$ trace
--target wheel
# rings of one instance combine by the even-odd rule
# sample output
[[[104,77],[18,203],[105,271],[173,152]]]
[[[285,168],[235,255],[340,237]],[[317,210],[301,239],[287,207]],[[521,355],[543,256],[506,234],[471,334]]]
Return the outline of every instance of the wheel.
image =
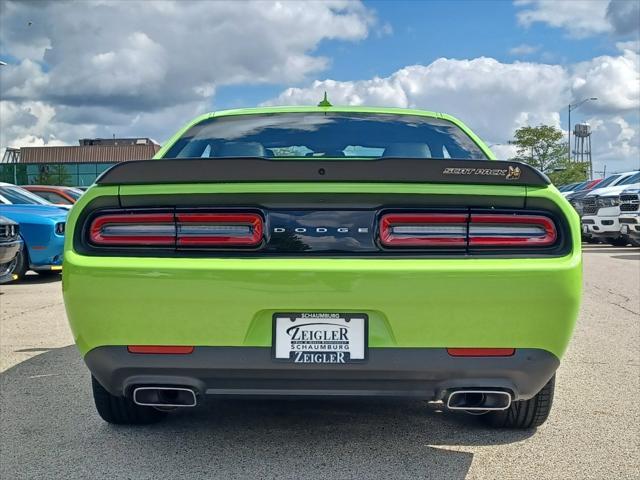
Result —
[[[555,381],[555,374],[538,394],[529,400],[517,401],[513,402],[507,410],[489,412],[480,417],[491,426],[499,428],[528,429],[535,428],[543,424],[547,419],[551,410],[553,401]]]
[[[92,389],[96,408],[101,418],[109,423],[127,425],[138,425],[149,424],[157,422],[166,416],[166,412],[158,410],[152,407],[148,407],[136,405],[133,401],[125,397],[121,397],[112,395],[92,376]]]
[[[29,265],[28,253],[23,245],[15,259],[14,268],[12,273],[17,276],[16,281],[20,281],[24,279]]]
[[[629,243],[634,247],[640,247],[640,239],[635,238],[631,237],[629,237]]]
[[[629,242],[627,238],[625,237],[619,237],[615,238],[611,237],[606,237],[608,238],[605,238],[606,243],[610,244],[610,245],[618,247],[622,247],[626,246]]]

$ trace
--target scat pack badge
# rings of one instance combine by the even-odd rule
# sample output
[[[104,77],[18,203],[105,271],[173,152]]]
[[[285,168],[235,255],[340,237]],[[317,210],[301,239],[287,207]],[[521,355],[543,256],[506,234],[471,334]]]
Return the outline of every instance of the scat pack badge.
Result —
[[[508,180],[515,180],[519,179],[521,175],[521,171],[520,167],[515,167],[509,166],[508,169],[507,173],[505,178]]]
[[[507,169],[503,168],[461,168],[449,167],[444,169],[442,173],[444,175],[470,175],[502,177],[508,180],[515,180],[519,179],[522,173],[520,167],[509,166]]]

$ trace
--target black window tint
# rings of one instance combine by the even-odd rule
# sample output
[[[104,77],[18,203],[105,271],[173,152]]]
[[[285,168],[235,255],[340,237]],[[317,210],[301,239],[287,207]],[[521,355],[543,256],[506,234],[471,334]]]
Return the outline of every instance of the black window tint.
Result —
[[[606,178],[601,182],[597,184],[594,188],[602,188],[609,185],[620,177],[620,175],[613,175]]]
[[[35,191],[34,193],[48,201],[55,204],[63,204],[67,205],[72,203],[59,194],[54,192],[44,191]]]
[[[323,113],[308,113],[258,114],[229,116],[208,119],[192,127],[169,150],[163,158],[222,157],[257,157],[364,158],[395,157],[404,158],[446,158],[487,160],[486,156],[472,139],[458,127],[447,120],[420,116],[389,114]]]
[[[627,185],[636,183],[640,183],[640,172],[630,176],[624,180],[619,183],[618,185]]]
[[[51,205],[51,203],[36,195],[26,190],[13,186],[5,186],[0,188],[0,195],[4,196],[7,200],[13,204],[30,204]]]

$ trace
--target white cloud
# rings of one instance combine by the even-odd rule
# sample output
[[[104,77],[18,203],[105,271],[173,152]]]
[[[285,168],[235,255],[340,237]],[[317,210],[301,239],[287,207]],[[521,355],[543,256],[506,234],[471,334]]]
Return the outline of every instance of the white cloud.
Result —
[[[289,88],[267,104],[315,104],[326,89],[333,104],[396,106],[408,108],[420,108],[445,112],[461,118],[490,143],[507,141],[514,129],[522,125],[543,123],[560,126],[560,119],[555,106],[569,103],[569,74],[563,67],[531,63],[517,62],[510,64],[501,63],[494,59],[482,57],[470,60],[460,60],[441,58],[428,65],[412,65],[399,70],[388,77],[357,81],[338,82],[333,80],[315,81],[309,88]]]
[[[598,101],[594,102],[590,107],[604,113],[614,114],[640,110],[640,62],[638,53],[628,50],[623,50],[623,54],[617,57],[607,56],[596,57],[588,61],[579,63],[573,67],[572,89],[575,99],[597,97]]]
[[[590,118],[586,121],[592,126],[592,137],[593,155],[600,171],[606,164],[608,172],[634,169],[640,169],[640,131],[637,124],[632,127],[622,116],[614,116],[606,119],[595,117]],[[627,158],[626,162],[620,161]]]
[[[523,56],[530,55],[537,52],[541,47],[538,45],[521,44],[517,46],[510,49],[509,53],[514,56]]]
[[[553,27],[566,29],[572,36],[581,37],[593,34],[604,33],[611,31],[611,25],[606,18],[606,14],[609,0],[573,0],[569,1],[547,0],[515,0],[515,5],[524,8],[517,13],[518,22],[523,26],[528,27],[535,23],[545,23]]]
[[[289,88],[265,104],[315,104],[326,90],[333,105],[373,105],[418,108],[449,113],[461,119],[490,144],[499,143],[492,148],[499,157],[513,155],[513,147],[505,144],[511,138],[516,128],[526,125],[547,124],[562,128],[560,112],[565,113],[568,104],[592,96],[599,96],[599,101],[586,103],[572,118],[574,122],[590,116],[594,119],[594,160],[596,166],[605,161],[610,163],[609,169],[634,168],[638,162],[639,125],[638,112],[640,108],[638,69],[638,54],[623,47],[622,56],[603,56],[567,67],[526,62],[502,63],[494,59],[482,57],[470,60],[462,60],[441,58],[428,65],[413,65],[401,69],[387,77],[343,82],[333,80],[315,81],[306,88]]]
[[[219,86],[232,84],[287,83],[298,82],[326,68],[330,60],[314,53],[322,40],[358,41],[366,37],[377,24],[374,14],[361,3],[342,0],[299,2],[183,2],[149,1],[37,2],[3,2],[0,35],[0,53],[20,59],[18,64],[3,66],[1,72],[0,97],[6,102],[0,117],[3,127],[1,146],[14,146],[33,135],[47,143],[51,132],[57,129],[61,141],[74,142],[82,133],[127,127],[133,119],[159,126],[152,134],[164,139],[190,114],[210,107],[213,96]],[[20,133],[21,124],[6,128],[5,112],[30,112],[35,102],[50,107],[53,112],[47,125],[26,134]],[[390,33],[389,26],[382,25],[382,31]]]
[[[607,7],[606,17],[615,32],[621,35],[629,34],[640,30],[640,2],[637,0],[612,0]]]
[[[553,27],[565,29],[573,37],[580,38],[596,34],[609,33],[622,36],[637,33],[640,29],[640,2],[634,0],[515,0],[514,5],[522,8],[517,14],[518,22],[523,26],[528,27],[535,23],[543,23]]]
[[[640,53],[640,39],[636,40],[634,40],[623,42],[618,42],[615,44],[617,49],[624,53],[625,49],[635,53]]]

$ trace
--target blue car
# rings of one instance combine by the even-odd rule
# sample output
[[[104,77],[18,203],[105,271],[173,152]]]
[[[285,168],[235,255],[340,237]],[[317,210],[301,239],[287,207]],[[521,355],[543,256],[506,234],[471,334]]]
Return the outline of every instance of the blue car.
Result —
[[[24,277],[27,270],[33,270],[41,275],[56,274],[60,272],[62,268],[64,235],[66,219],[68,210],[49,204],[43,204],[38,202],[28,203],[30,195],[24,195],[25,190],[15,186],[5,184],[0,186],[0,215],[18,223],[23,243],[23,247],[18,254],[13,273],[20,279]],[[26,203],[17,203],[22,201]]]

